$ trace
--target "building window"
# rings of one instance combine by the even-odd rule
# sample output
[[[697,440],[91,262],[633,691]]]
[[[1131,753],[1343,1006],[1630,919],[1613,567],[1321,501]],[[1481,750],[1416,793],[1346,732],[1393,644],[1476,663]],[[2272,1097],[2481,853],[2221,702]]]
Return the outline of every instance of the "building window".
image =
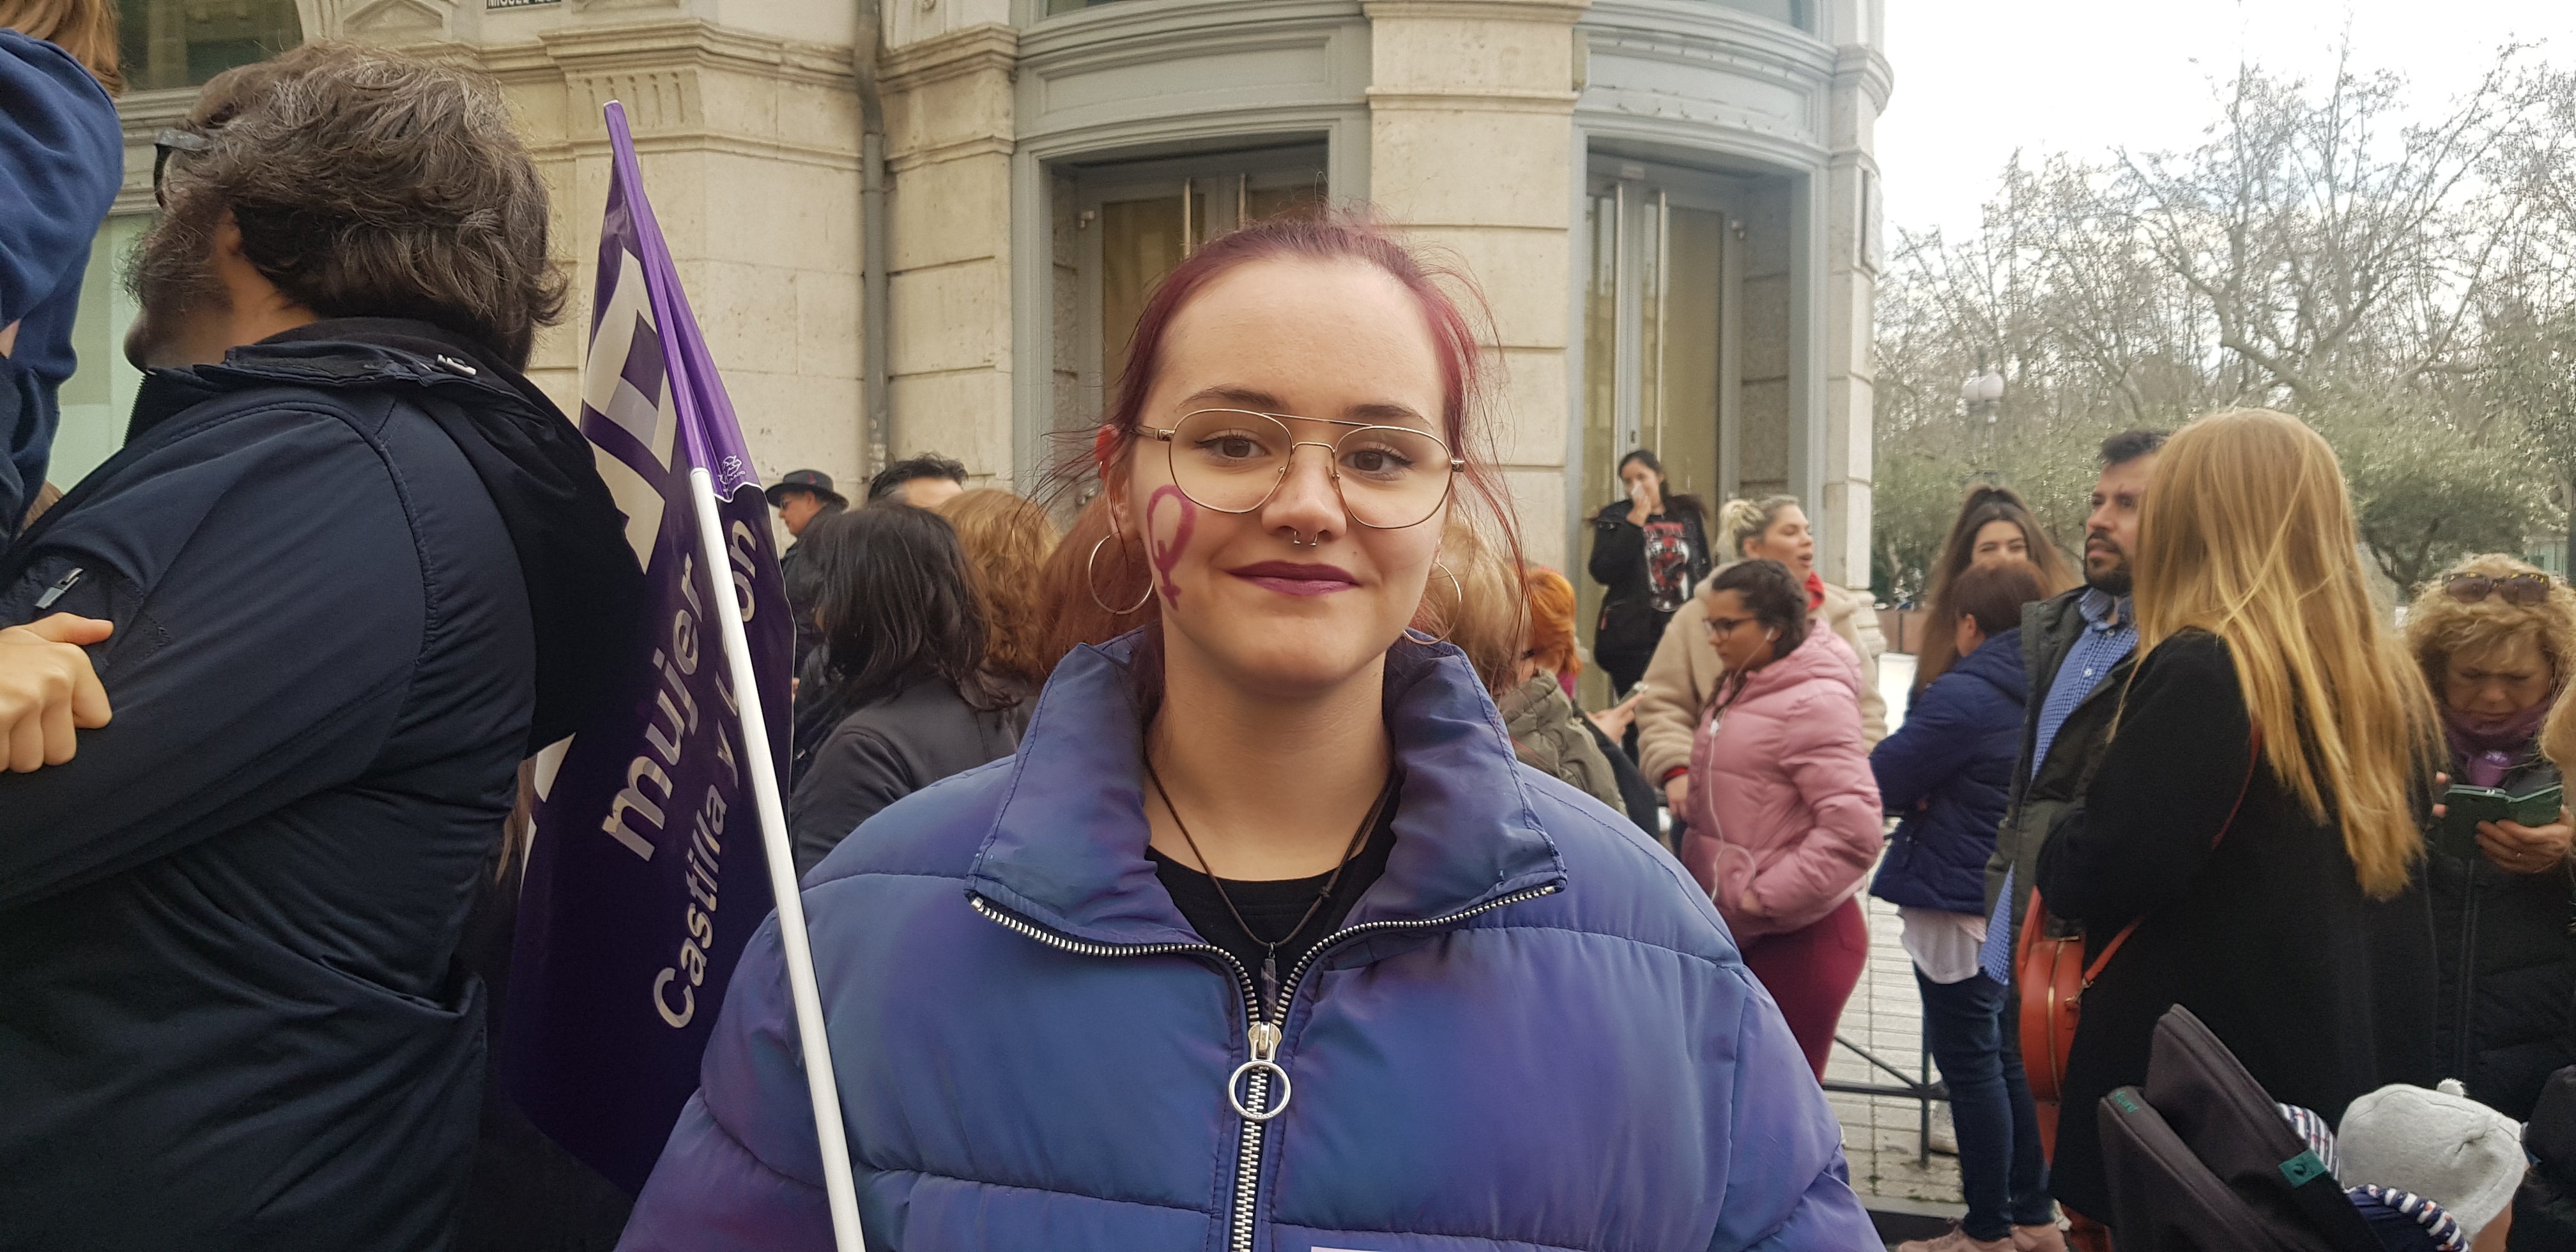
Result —
[[[1085,8],[1116,2],[1118,0],[1047,0],[1045,11],[1049,16],[1078,11]]]
[[[1096,421],[1124,363],[1130,335],[1155,284],[1201,244],[1247,223],[1320,205],[1328,195],[1325,146],[1305,145],[1182,159],[1057,167],[1052,183],[1058,221],[1055,265],[1056,297],[1057,426],[1080,426]]]
[[[1782,23],[1812,33],[1812,0],[1712,0],[1719,6],[1748,13]]]
[[[1584,219],[1588,252],[1584,335],[1583,476],[1585,494],[1606,501],[1620,497],[1617,463],[1632,448],[1650,448],[1664,465],[1670,493],[1713,498],[1732,486],[1722,481],[1724,326],[1727,298],[1727,240],[1732,204],[1714,180],[1651,176],[1643,167],[1631,166],[1620,172],[1594,176]]]
[[[137,91],[198,86],[225,70],[265,59],[300,44],[303,36],[293,0],[118,0],[121,62],[130,87]]]
[[[1779,174],[1712,172],[1594,154],[1576,259],[1583,296],[1579,458],[1570,475],[1583,516],[1624,496],[1617,464],[1633,448],[1652,450],[1665,468],[1668,495],[1696,495],[1712,511],[1729,495],[1787,491],[1790,428],[1789,179]],[[1589,578],[1578,580],[1578,620],[1595,620],[1603,587]],[[1585,673],[1587,707],[1613,699],[1594,667]],[[1589,529],[1576,532],[1577,543],[1589,545]]]
[[[58,390],[60,417],[46,478],[66,490],[119,450],[141,376],[123,357],[123,340],[135,317],[136,305],[117,278],[117,268],[134,241],[151,224],[149,214],[110,217],[95,237],[84,278],[72,337],[77,371]]]

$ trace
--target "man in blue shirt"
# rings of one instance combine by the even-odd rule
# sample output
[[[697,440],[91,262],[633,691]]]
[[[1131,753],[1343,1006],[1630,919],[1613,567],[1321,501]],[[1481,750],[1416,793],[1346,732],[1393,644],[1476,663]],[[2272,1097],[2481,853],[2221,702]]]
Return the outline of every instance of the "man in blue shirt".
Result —
[[[2059,815],[2080,800],[2082,788],[2107,743],[2117,703],[2116,679],[2124,677],[2133,661],[2138,637],[2131,604],[2131,555],[2136,551],[2140,502],[2166,432],[2136,429],[2107,439],[2100,449],[2101,473],[2093,494],[2084,555],[2086,586],[2025,608],[2022,629],[2025,665],[2036,699],[2029,702],[2023,742],[2008,808],[1988,870],[1989,920],[1979,965],[1988,976],[2008,985],[2015,930],[2027,909],[2028,891],[2040,847]]]

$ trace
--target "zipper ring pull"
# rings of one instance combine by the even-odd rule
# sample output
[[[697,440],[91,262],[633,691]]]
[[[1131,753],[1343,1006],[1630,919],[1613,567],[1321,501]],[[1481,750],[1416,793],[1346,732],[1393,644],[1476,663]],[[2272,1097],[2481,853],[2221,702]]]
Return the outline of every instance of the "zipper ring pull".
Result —
[[[1245,1119],[1257,1123],[1265,1123],[1285,1111],[1291,1096],[1290,1079],[1286,1072],[1274,1059],[1283,1036],[1279,1024],[1256,1020],[1248,1025],[1247,1038],[1252,1058],[1236,1068],[1229,1077],[1226,1088],[1227,1099],[1237,1113]],[[1263,1111],[1253,1111],[1236,1094],[1238,1087],[1248,1091],[1247,1075],[1265,1070],[1277,1077],[1278,1101]]]
[[[1291,1082],[1284,1068],[1269,1059],[1255,1059],[1239,1065],[1229,1078],[1226,1091],[1228,1101],[1240,1117],[1256,1123],[1264,1123],[1277,1117],[1287,1109],[1291,1096]],[[1238,1087],[1248,1090],[1247,1075],[1256,1071],[1266,1071],[1276,1077],[1277,1102],[1264,1110],[1256,1111],[1248,1107],[1237,1094]]]

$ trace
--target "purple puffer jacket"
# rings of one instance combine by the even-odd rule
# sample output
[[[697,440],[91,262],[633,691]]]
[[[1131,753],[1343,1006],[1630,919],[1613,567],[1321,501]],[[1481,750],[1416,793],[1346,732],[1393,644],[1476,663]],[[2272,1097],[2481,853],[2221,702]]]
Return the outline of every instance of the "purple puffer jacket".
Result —
[[[804,891],[869,1247],[1067,1252],[1491,1252],[1560,1249],[1876,1249],[1882,1246],[1847,1183],[1837,1124],[1772,1001],[1749,975],[1704,895],[1624,817],[1517,762],[1492,704],[1456,649],[1399,644],[1387,661],[1385,717],[1405,776],[1388,869],[1290,986],[1285,1017],[1247,1022],[1252,987],[1240,967],[1188,929],[1145,858],[1137,720],[1127,692],[1133,637],[1068,658],[1045,691],[1018,755],[919,791],[867,821],[808,876]],[[773,916],[742,958],[693,1096],[636,1208],[621,1248],[681,1252],[828,1250],[832,1240]],[[1248,1121],[1229,1102],[1228,1076],[1254,1056],[1247,1037],[1270,1039],[1291,1089],[1248,1078],[1232,1094],[1274,1120]]]

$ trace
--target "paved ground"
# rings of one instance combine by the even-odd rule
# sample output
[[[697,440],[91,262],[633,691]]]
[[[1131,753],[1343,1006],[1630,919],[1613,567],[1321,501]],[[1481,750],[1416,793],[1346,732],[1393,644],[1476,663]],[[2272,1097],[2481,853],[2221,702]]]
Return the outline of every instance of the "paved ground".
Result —
[[[1947,1124],[1947,1105],[1935,1103],[1929,1109],[1933,1153],[1922,1153],[1925,1106],[1915,1100],[1828,1094],[1842,1125],[1855,1188],[1865,1197],[1956,1205],[1959,1199],[1957,1165]],[[1936,1074],[1921,1052],[1919,998],[1893,906],[1864,896],[1871,937],[1870,967],[1845,1011],[1838,1035],[1911,1077],[1928,1080]],[[1911,657],[1891,654],[1881,660],[1880,686],[1888,704],[1891,727],[1901,721],[1914,669]],[[1837,1046],[1828,1067],[1828,1079],[1894,1084],[1897,1080],[1847,1047]]]

